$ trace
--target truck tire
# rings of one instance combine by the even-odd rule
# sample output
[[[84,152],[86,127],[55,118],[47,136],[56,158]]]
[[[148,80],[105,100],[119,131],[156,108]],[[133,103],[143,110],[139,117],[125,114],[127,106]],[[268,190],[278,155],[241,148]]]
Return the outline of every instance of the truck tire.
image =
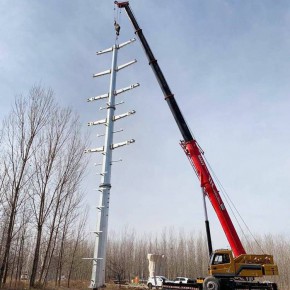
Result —
[[[148,285],[147,285],[149,289],[152,289],[152,283],[148,283]]]
[[[220,290],[220,283],[218,279],[212,276],[210,276],[206,278],[205,279],[203,283],[203,290]]]

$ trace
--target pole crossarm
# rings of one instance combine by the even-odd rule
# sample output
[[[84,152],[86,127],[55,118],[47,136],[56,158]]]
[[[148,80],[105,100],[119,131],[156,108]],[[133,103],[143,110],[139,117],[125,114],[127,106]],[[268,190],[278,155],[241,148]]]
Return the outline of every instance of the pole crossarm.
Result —
[[[135,59],[131,61],[122,65],[118,66],[116,69],[116,71],[118,71],[131,65],[136,63],[138,61]]]
[[[133,38],[119,45],[118,45],[117,49],[118,47],[118,49],[123,47],[136,41],[136,38]]]
[[[139,87],[141,85],[138,83],[134,83],[136,84],[133,84],[127,87],[123,88],[120,89],[115,91],[114,94],[116,96],[120,94],[128,91],[135,88]],[[100,95],[93,97],[88,98],[87,101],[88,102],[90,102],[103,99],[109,98],[109,93],[105,93],[107,94]]]
[[[133,111],[130,111],[126,113],[118,115],[113,117],[113,121],[117,121],[118,120],[134,114],[137,112],[135,110],[131,110]]]
[[[84,153],[100,152],[104,152],[104,146],[101,147],[100,147],[89,149],[85,149]]]
[[[137,40],[134,38],[131,39],[121,44],[117,45],[116,46],[115,48],[118,49],[119,49],[125,46],[134,42],[135,41]],[[105,54],[106,53],[111,52],[113,51],[114,47],[110,47],[110,48],[96,52],[97,55]]]
[[[120,94],[128,91],[135,88],[139,87],[141,85],[138,83],[134,83],[136,84],[133,84],[129,86],[115,91],[115,95],[119,95]]]
[[[136,140],[132,139],[130,140],[129,140],[122,142],[114,144],[111,145],[111,148],[114,149],[127,145],[129,145],[136,142],[134,141]]]
[[[107,119],[103,119],[101,120],[88,122],[88,126],[98,125],[103,124],[107,124]]]
[[[96,77],[103,76],[109,74],[111,74],[111,69],[104,71],[93,75],[94,79]]]
[[[93,97],[87,99],[87,102],[89,102],[97,100],[104,99],[109,97],[109,93],[107,93],[105,94]]]

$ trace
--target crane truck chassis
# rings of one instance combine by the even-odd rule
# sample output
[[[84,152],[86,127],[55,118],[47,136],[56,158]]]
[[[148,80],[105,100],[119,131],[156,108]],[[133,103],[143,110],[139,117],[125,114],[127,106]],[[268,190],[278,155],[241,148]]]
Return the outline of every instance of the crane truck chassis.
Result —
[[[209,277],[196,279],[194,283],[180,284],[164,282],[162,288],[165,290],[173,290],[184,289],[188,290],[195,289],[211,290],[242,289],[262,289],[277,290],[277,284],[270,282],[260,282],[253,279],[267,276],[278,275],[278,268],[273,259],[272,255],[247,254],[242,244],[213,179],[203,157],[204,153],[193,136],[181,112],[173,94],[170,89],[159,65],[129,5],[129,1],[123,2],[114,1],[119,8],[125,9],[139,39],[164,96],[167,103],[183,138],[180,144],[189,160],[200,182],[203,194],[208,197],[215,211],[232,250],[220,250],[212,251],[211,239],[208,221],[206,219],[206,228],[210,258],[209,267]]]
[[[216,290],[221,289],[225,290],[240,289],[262,289],[277,290],[277,284],[269,281],[263,282],[259,282],[254,280],[255,277],[259,277],[275,275],[277,274],[277,266],[274,264],[272,255],[241,255],[236,258],[234,258],[231,250],[217,250],[212,253],[209,264],[209,276],[205,278],[197,278],[194,282],[185,284],[179,284],[168,282],[164,282],[162,286],[163,290],[179,290],[183,289],[188,290],[198,289],[209,290]]]
[[[232,279],[220,279],[219,281],[214,277],[210,276],[206,278],[196,278],[196,282],[184,284],[178,284],[169,282],[165,282],[162,287],[163,290],[196,290],[194,289],[203,290],[214,290],[216,289],[229,290],[236,289],[234,290],[243,289],[258,289],[277,290],[277,284],[270,282],[256,282],[254,283],[250,281],[240,281]],[[207,286],[205,289],[205,283]]]

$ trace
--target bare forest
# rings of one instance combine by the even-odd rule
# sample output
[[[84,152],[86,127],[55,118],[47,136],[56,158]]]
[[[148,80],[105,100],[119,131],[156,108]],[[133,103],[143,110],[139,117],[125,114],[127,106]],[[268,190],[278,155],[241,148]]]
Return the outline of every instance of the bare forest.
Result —
[[[160,234],[139,236],[132,230],[125,228],[119,233],[111,232],[109,236],[107,258],[107,281],[117,279],[129,281],[137,276],[142,280],[148,278],[148,268],[147,253],[156,253],[165,255],[163,275],[170,279],[180,276],[194,278],[207,276],[208,264],[209,258],[205,233],[190,233],[186,232],[182,229],[176,230],[173,228],[163,229]],[[290,263],[290,241],[282,236],[274,236],[269,234],[262,237],[244,238],[243,242],[248,253],[264,253],[273,254],[279,269],[279,276],[265,277],[263,281],[266,279],[278,283],[280,290],[284,290],[289,289],[290,268],[286,266]]]
[[[67,276],[76,280],[78,274],[82,276],[81,258],[77,255],[81,255],[82,247],[86,247],[84,239],[84,230],[85,221],[84,210],[81,206],[83,193],[79,188],[86,168],[86,161],[84,157],[84,151],[85,145],[80,133],[80,126],[77,116],[68,108],[62,108],[56,103],[52,89],[46,90],[38,86],[34,86],[27,96],[17,96],[10,114],[4,119],[1,129],[1,136],[0,199],[0,288],[5,284],[28,277],[31,288],[48,280],[54,279],[56,284],[60,284],[65,266],[68,270]]]
[[[81,185],[87,165],[87,161],[84,155],[85,144],[78,118],[69,108],[61,108],[55,100],[53,91],[34,86],[27,96],[17,96],[10,114],[4,120],[1,126],[0,204],[0,288],[15,287],[24,281],[31,287],[37,288],[49,285],[70,287],[74,287],[76,281],[80,281],[88,287],[91,274],[91,261],[81,259],[93,256],[93,243],[86,227],[87,219],[85,205]],[[106,281],[130,281],[137,275],[141,281],[148,278],[148,253],[165,254],[163,275],[173,280],[176,276],[199,277],[205,276],[207,272],[208,254],[205,235],[201,233],[191,233],[171,228],[161,230],[159,234],[149,234],[139,235],[132,229],[125,227],[122,231],[109,233],[107,252]],[[280,289],[288,289],[290,273],[289,267],[290,257],[290,241],[282,236],[265,235],[253,241],[243,240],[248,252],[273,254],[279,267],[280,277],[268,277],[279,284]]]

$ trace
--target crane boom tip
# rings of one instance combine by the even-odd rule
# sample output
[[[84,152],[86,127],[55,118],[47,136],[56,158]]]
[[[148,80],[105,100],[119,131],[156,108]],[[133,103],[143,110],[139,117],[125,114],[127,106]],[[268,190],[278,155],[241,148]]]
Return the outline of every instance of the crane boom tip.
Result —
[[[128,1],[124,2],[122,2],[114,1],[114,5],[115,4],[120,8],[122,8],[129,5],[129,2]]]

